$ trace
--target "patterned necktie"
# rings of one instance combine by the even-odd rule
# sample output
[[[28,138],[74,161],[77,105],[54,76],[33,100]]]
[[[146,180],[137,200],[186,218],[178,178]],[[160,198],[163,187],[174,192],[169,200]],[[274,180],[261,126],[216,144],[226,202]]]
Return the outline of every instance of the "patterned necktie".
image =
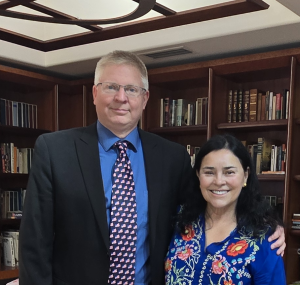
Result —
[[[127,141],[119,141],[114,144],[120,151],[114,166],[111,205],[110,239],[110,259],[109,284],[130,285],[134,285],[135,275],[135,258],[137,234],[137,216],[136,205],[135,188],[133,178],[133,173],[131,168],[131,164],[126,152],[127,148]]]

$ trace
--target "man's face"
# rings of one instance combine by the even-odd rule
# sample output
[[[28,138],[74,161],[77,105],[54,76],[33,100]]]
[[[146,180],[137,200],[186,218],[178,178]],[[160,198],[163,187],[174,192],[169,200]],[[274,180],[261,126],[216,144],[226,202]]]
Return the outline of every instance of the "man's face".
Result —
[[[102,125],[103,125],[115,134],[124,137],[136,127],[149,98],[149,92],[144,92],[137,97],[128,97],[122,86],[115,95],[107,94],[102,91],[101,85],[93,85],[93,101],[96,108],[98,119]],[[120,85],[133,85],[143,87],[140,73],[137,68],[130,65],[120,64],[122,65],[109,65],[104,68],[98,82],[107,82],[116,83]]]

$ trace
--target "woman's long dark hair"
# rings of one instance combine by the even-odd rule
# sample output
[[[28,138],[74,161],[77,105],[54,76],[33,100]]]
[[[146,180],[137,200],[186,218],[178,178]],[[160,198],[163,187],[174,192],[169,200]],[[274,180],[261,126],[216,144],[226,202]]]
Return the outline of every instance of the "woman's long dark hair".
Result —
[[[272,207],[263,199],[259,189],[259,184],[253,162],[246,148],[238,139],[231,135],[225,134],[227,135],[216,135],[209,139],[201,148],[195,160],[194,171],[194,188],[186,192],[185,202],[183,205],[181,213],[178,214],[177,221],[177,225],[180,231],[184,233],[186,227],[198,219],[200,215],[204,215],[206,210],[207,204],[199,188],[199,180],[196,175],[196,171],[199,171],[203,158],[211,152],[223,149],[228,149],[238,158],[244,170],[248,172],[247,186],[243,187],[237,202],[236,209],[237,229],[239,230],[243,228],[254,236],[258,236],[263,231],[270,227],[272,232],[276,229],[277,225],[282,225],[282,223]]]

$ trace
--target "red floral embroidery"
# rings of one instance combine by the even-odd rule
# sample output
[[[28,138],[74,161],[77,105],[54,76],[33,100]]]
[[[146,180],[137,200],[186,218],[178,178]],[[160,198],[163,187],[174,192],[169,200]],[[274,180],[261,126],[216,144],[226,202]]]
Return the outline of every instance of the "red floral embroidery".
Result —
[[[172,262],[170,259],[167,259],[165,263],[165,271],[167,271],[171,270],[171,266]]]
[[[248,247],[248,245],[246,241],[245,240],[241,240],[236,243],[234,243],[228,246],[227,250],[227,254],[230,256],[237,256],[239,254],[243,254]]]
[[[185,228],[185,232],[184,236],[182,233],[182,236],[183,240],[188,241],[189,241],[195,236],[195,232],[193,228],[191,227],[193,226],[188,226]]]
[[[224,258],[223,258],[219,256],[220,259],[213,261],[212,266],[213,273],[218,274],[222,274],[224,270],[225,272],[226,270],[226,269],[224,265],[223,266],[222,262]]]
[[[228,281],[225,280],[224,283],[224,285],[234,285],[232,282],[232,280]]]
[[[185,261],[186,260],[192,255],[193,251],[192,249],[187,246],[186,246],[185,250],[184,250],[180,252],[178,252],[178,258]]]

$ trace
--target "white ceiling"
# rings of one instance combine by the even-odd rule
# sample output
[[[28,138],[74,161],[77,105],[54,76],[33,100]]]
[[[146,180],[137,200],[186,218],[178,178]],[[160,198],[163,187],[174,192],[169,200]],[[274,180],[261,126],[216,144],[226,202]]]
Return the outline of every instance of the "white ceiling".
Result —
[[[134,52],[138,54],[148,67],[154,67],[241,54],[290,47],[300,46],[300,0],[263,0],[271,6],[267,10],[182,26],[135,35],[48,52],[42,52],[0,40],[0,61],[5,64],[18,65],[70,77],[84,77],[92,75],[97,61],[101,56],[115,49],[120,49]],[[83,1],[77,0],[40,0],[36,2],[61,11],[81,19],[99,19],[108,17],[118,17],[129,13],[137,7],[137,2],[126,0],[87,0]],[[87,31],[78,26],[44,23],[39,23],[0,16],[0,28],[9,29],[22,34],[42,40],[47,40]],[[164,5],[178,12],[229,1],[215,0],[158,0],[157,3]],[[152,59],[144,55],[145,53],[171,49],[175,47],[183,47],[191,51],[191,54],[160,59]],[[24,7],[19,6],[10,10],[38,14]],[[157,17],[157,12],[152,11],[142,18]]]

